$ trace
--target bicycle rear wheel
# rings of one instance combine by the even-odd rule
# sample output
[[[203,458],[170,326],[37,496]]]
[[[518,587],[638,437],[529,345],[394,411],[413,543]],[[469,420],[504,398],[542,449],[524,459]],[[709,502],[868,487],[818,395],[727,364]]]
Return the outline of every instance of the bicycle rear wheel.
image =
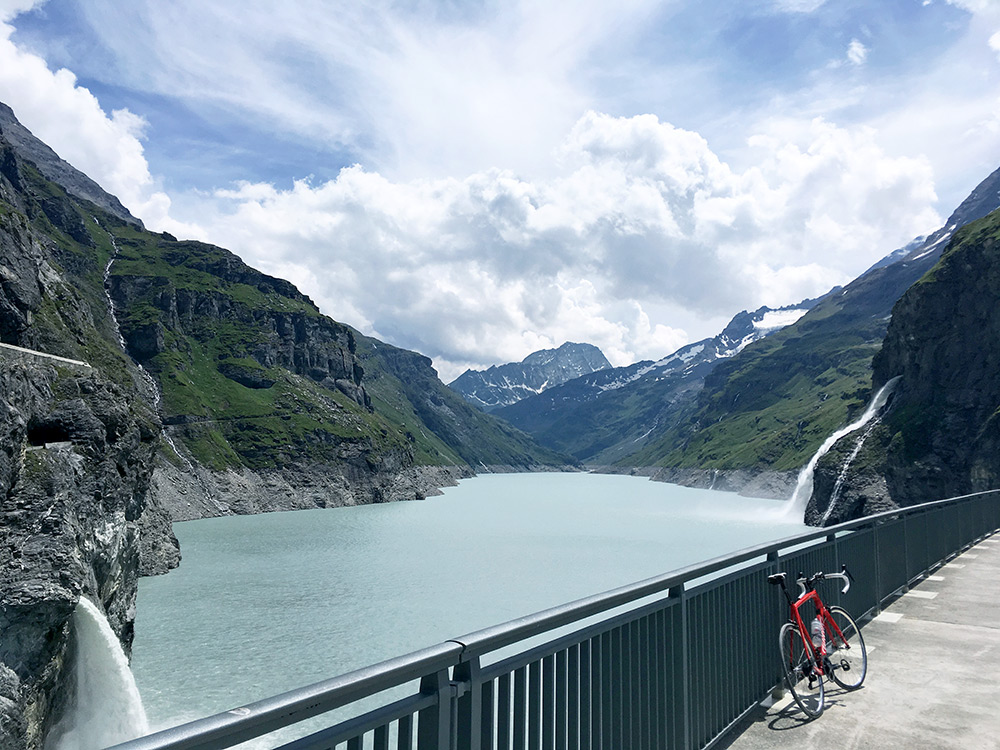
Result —
[[[828,625],[825,627],[828,655],[832,669],[830,676],[836,684],[848,690],[854,690],[860,687],[865,678],[867,669],[867,656],[865,644],[859,628],[851,616],[842,608],[835,606],[829,608],[830,616],[843,636],[837,634],[837,630]]]
[[[780,630],[780,650],[785,684],[790,691],[795,701],[804,713],[811,717],[817,717],[823,712],[825,702],[824,676],[813,669],[811,653],[805,645],[798,627],[792,623],[786,623]]]

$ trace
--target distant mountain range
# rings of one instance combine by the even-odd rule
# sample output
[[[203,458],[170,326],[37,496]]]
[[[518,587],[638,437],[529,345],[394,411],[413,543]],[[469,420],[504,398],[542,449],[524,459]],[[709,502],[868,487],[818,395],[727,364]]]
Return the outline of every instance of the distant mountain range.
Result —
[[[467,370],[448,386],[459,393],[470,403],[487,412],[513,404],[532,395],[538,394],[572,379],[609,368],[610,364],[599,348],[593,345],[568,342],[558,348],[536,351],[520,362],[494,366],[483,371]]]
[[[777,309],[762,307],[755,312],[739,312],[719,335],[690,344],[657,361],[642,361],[626,367],[610,368],[579,377],[499,409],[494,413],[536,437],[542,444],[567,453],[586,463],[602,465],[618,463],[661,435],[692,405],[706,377],[720,361],[736,356],[752,343],[798,320],[816,301],[806,300],[798,305]]]

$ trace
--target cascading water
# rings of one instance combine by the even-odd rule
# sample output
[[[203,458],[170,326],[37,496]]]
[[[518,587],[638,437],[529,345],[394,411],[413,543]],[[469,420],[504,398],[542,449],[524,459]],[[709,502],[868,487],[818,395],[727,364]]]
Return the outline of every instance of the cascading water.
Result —
[[[825,526],[830,516],[847,476],[849,468],[859,453],[865,442],[874,429],[882,419],[877,417],[871,421],[867,428],[856,442],[854,447],[843,463],[830,496],[830,499],[821,521],[821,526]]]
[[[106,618],[97,606],[87,598],[81,597],[73,615],[73,629],[76,646],[72,694],[62,718],[52,731],[46,746],[52,750],[95,750],[142,736],[149,732],[148,721],[127,659],[118,640]]]
[[[111,321],[120,346],[124,352],[128,354],[127,346],[121,331],[113,298],[111,294],[110,285],[111,270],[119,252],[115,236],[107,231],[113,250],[104,269],[103,282]],[[134,362],[144,382],[152,400],[154,410],[159,414],[162,398],[159,389],[154,379],[145,369],[141,363]],[[164,427],[161,433],[168,444],[178,458],[185,463],[188,469],[193,471],[192,465],[174,442]],[[101,226],[97,218],[93,216],[94,222]]]
[[[885,405],[899,379],[898,376],[888,381],[875,395],[864,412],[858,420],[835,432],[826,439],[804,468],[800,471],[794,493],[786,505],[784,511],[785,516],[800,519],[804,517],[805,511],[812,494],[814,471],[819,460],[843,437],[863,427],[877,415]]]

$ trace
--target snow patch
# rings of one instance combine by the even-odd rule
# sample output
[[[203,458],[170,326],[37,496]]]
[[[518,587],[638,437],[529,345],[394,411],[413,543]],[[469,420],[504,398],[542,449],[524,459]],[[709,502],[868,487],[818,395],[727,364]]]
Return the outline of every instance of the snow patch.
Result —
[[[794,323],[804,315],[808,310],[806,309],[793,309],[789,310],[773,310],[765,313],[759,321],[754,321],[753,325],[756,330],[762,333],[768,333],[785,327]]]

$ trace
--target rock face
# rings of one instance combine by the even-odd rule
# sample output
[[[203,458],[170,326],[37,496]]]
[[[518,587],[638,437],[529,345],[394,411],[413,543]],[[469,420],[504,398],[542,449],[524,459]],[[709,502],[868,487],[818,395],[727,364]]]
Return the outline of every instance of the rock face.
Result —
[[[63,186],[70,194],[94,204],[102,208],[118,218],[141,226],[141,222],[130,214],[116,197],[103,190],[97,183],[63,160],[49,147],[37,138],[17,120],[11,108],[0,102],[0,132],[15,151],[20,154],[21,158],[34,164],[47,179]]]
[[[877,510],[920,503],[1000,486],[1000,379],[1000,310],[995,302],[1000,296],[1000,211],[959,230],[936,266],[898,300],[882,348],[874,360],[873,386],[877,388],[893,377],[901,376],[895,394],[881,423],[874,427],[846,472],[837,455],[817,468],[817,483],[811,508],[814,518],[827,514],[835,475],[845,474],[827,521],[831,523]],[[842,457],[846,447],[837,446]]]
[[[152,522],[146,502],[160,422],[143,397],[134,369],[108,333],[111,329],[107,303],[100,291],[101,268],[97,256],[76,251],[92,245],[72,240],[87,228],[71,199],[20,158],[9,142],[0,137],[0,339],[0,533],[0,747],[39,748],[70,694],[64,675],[72,653],[69,619],[82,593],[101,606],[126,649],[130,648],[141,547],[154,551],[167,565],[176,563],[176,543],[168,526]]]
[[[467,370],[448,386],[461,394],[470,403],[487,412],[509,405],[575,378],[609,368],[610,364],[599,348],[593,345],[568,342],[558,348],[534,352],[519,363],[512,363],[491,367],[484,371]]]

